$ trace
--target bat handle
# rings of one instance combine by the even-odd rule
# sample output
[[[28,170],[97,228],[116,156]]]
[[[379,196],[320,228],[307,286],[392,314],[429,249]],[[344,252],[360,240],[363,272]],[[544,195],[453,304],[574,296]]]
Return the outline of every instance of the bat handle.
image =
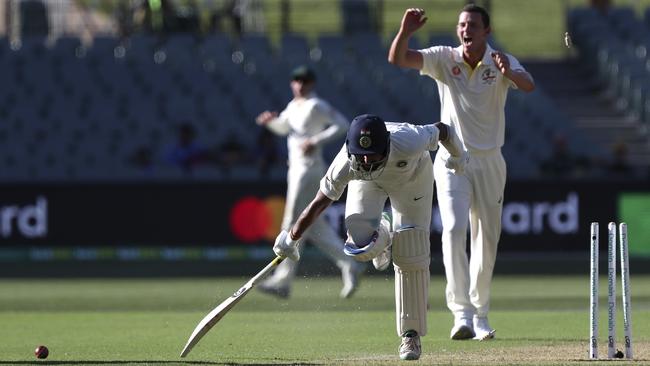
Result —
[[[274,268],[278,265],[285,259],[284,257],[276,256],[270,263],[255,276],[249,282],[251,286],[253,286],[268,275],[271,271]]]

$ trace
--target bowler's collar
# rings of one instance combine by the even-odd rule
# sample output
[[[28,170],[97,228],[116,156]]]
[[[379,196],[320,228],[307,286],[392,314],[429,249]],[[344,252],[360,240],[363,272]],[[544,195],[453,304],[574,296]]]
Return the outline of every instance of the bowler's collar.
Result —
[[[488,44],[486,44],[486,49],[482,59],[480,62],[481,65],[493,65],[494,63],[491,55],[495,50]],[[456,63],[464,63],[465,61],[463,57],[463,44],[453,49],[452,55],[453,59]]]

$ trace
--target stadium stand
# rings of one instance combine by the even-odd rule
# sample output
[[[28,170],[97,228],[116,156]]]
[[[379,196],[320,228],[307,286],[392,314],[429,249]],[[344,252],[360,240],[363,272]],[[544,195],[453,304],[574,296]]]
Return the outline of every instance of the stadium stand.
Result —
[[[253,153],[259,131],[253,121],[256,114],[265,109],[281,110],[290,98],[286,76],[295,65],[309,63],[318,74],[318,92],[349,117],[371,111],[387,119],[429,123],[438,118],[440,109],[436,84],[412,71],[398,69],[386,62],[387,44],[369,25],[349,31],[350,35],[324,34],[310,42],[303,34],[285,33],[276,44],[264,34],[244,34],[240,38],[218,33],[200,36],[190,33],[172,33],[161,36],[137,32],[124,39],[97,35],[89,45],[72,36],[64,36],[51,43],[38,33],[24,37],[18,45],[0,38],[0,64],[14,71],[0,76],[4,87],[0,92],[0,116],[5,122],[0,127],[1,181],[51,180],[138,179],[189,179],[185,175],[159,163],[161,150],[173,137],[174,126],[182,120],[192,120],[200,138],[206,145],[217,146],[233,136]],[[581,57],[599,60],[590,66],[601,81],[646,124],[650,119],[649,84],[645,64],[649,60],[647,37],[638,34],[643,23],[630,9],[620,8],[604,16],[588,8],[577,8],[568,14],[568,23]],[[507,174],[516,179],[534,179],[540,174],[535,165],[549,157],[553,136],[561,133],[571,140],[576,153],[601,159],[606,153],[576,128],[571,116],[561,110],[542,87],[530,95],[512,92],[506,109],[508,124],[504,152],[510,167]],[[224,172],[216,165],[200,167],[190,179],[251,181],[259,176],[248,166],[235,166]],[[128,162],[141,147],[146,147],[156,168],[143,173]],[[428,44],[456,45],[454,38],[447,34],[430,34]],[[284,180],[283,166],[279,163],[271,169],[271,179]],[[330,159],[340,148],[335,146],[326,150]],[[411,47],[422,47],[421,40],[413,38]]]
[[[650,100],[650,76],[648,72],[647,43],[649,32],[642,19],[638,18],[630,7],[613,7],[604,13],[589,7],[579,7],[571,10],[567,16],[568,27],[578,51],[578,62],[589,71],[582,76],[587,79],[593,79],[594,86],[604,103],[612,105],[609,112],[604,110],[600,115],[591,115],[578,121],[597,143],[608,148],[624,141],[630,148],[630,164],[641,169],[647,169],[650,158],[650,148],[648,131]],[[595,107],[591,105],[592,112]]]

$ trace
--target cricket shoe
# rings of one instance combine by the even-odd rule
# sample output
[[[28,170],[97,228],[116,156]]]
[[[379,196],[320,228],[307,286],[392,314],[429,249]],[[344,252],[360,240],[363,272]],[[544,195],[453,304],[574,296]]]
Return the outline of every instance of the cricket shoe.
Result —
[[[450,333],[450,338],[453,340],[460,340],[471,339],[476,336],[474,328],[471,319],[467,318],[458,318],[455,322],[453,327]]]
[[[473,323],[475,334],[474,339],[482,341],[494,339],[496,331],[489,325],[487,317],[479,317],[475,316],[473,319]]]
[[[399,356],[401,360],[419,360],[421,353],[421,346],[420,337],[415,330],[409,330],[404,333],[402,337],[402,341],[399,348]]]
[[[357,289],[359,285],[361,275],[365,269],[365,264],[357,262],[353,260],[349,260],[342,265],[341,271],[343,286],[340,293],[340,297],[346,299],[351,297]]]
[[[283,299],[287,299],[290,294],[290,287],[287,285],[283,285],[285,286],[275,284],[269,281],[266,281],[261,283],[256,287],[260,292],[278,297]]]

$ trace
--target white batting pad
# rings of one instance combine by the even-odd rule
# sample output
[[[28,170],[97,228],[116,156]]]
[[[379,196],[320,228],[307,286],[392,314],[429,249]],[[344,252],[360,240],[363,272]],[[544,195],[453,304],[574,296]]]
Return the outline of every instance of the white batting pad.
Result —
[[[398,231],[393,234],[392,250],[395,275],[395,287],[396,309],[397,331],[400,336],[409,330],[416,330],[421,337],[427,334],[427,319],[428,293],[430,278],[430,249],[429,232],[421,229],[407,229],[402,231]]]
[[[387,227],[383,225],[380,225],[376,232],[372,237],[368,243],[363,243],[361,246],[351,241],[350,237],[344,246],[344,253],[347,255],[352,257],[356,260],[362,262],[366,262],[371,260],[381,253],[384,249],[391,245],[390,233]]]

